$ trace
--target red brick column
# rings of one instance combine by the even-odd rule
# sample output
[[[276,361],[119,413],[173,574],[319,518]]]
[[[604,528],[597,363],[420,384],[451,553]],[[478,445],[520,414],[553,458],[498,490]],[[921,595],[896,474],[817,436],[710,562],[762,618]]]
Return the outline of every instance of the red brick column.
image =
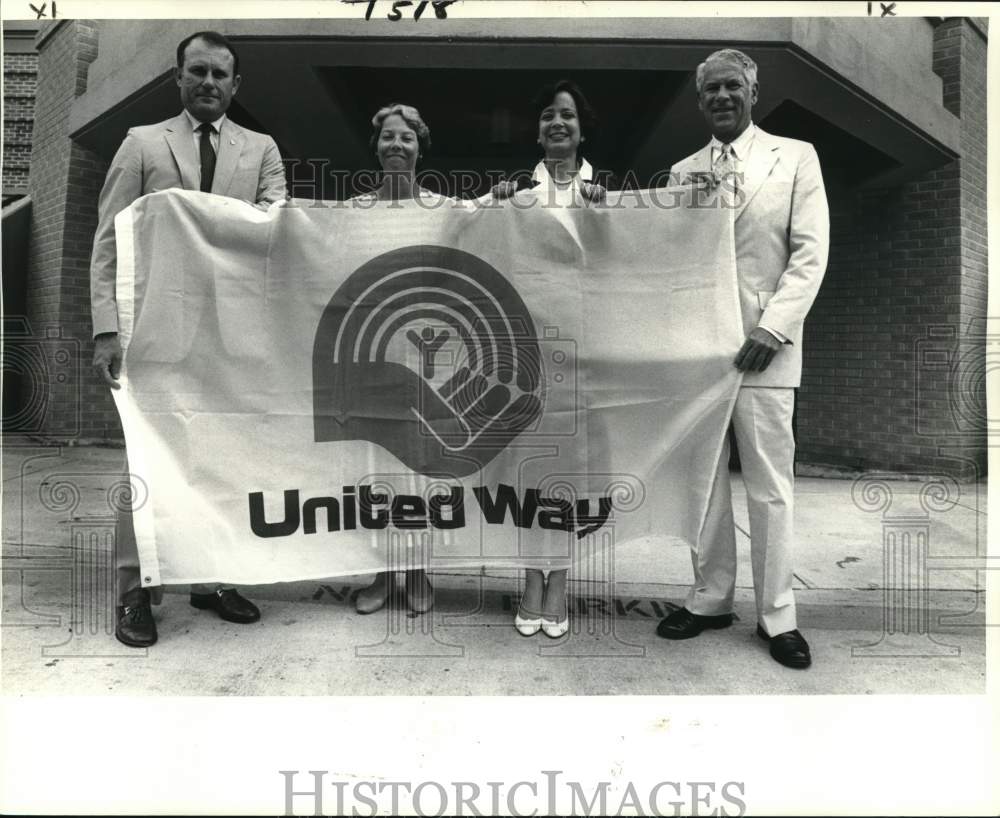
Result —
[[[107,389],[99,385],[89,369],[92,353],[89,284],[89,262],[97,213],[97,200],[107,167],[95,154],[76,145],[68,136],[68,123],[72,102],[86,90],[88,66],[97,55],[97,24],[92,21],[59,21],[42,30],[37,40],[39,79],[35,104],[35,119],[28,190],[33,206],[27,290],[27,318],[46,359],[47,401],[39,433],[46,437],[76,441],[122,437],[117,415]]]
[[[934,70],[943,78],[943,105],[961,119],[961,158],[897,189],[844,195],[831,202],[831,255],[826,279],[805,327],[803,380],[797,407],[798,462],[861,470],[880,469],[921,474],[942,472],[969,479],[985,473],[985,397],[982,359],[969,349],[981,349],[986,305],[986,249],[985,142],[986,44],[983,34],[966,19],[949,19],[935,31]]]
[[[958,343],[953,355],[953,380],[951,386],[954,428],[946,431],[948,438],[941,446],[953,456],[965,458],[980,476],[986,474],[987,422],[985,380],[987,349],[985,341],[987,308],[987,201],[986,174],[987,148],[987,102],[986,85],[987,45],[984,28],[988,21],[976,18],[975,23],[953,19],[946,23],[948,36],[957,52],[941,60],[940,73],[949,80],[957,73],[960,80],[956,113],[962,117],[961,145],[963,159],[959,162],[960,200],[962,219],[961,239]],[[989,359],[995,369],[998,353],[993,350]]]
[[[36,53],[5,53],[3,60],[4,82],[3,165],[3,191],[5,204],[8,196],[23,194],[27,189],[29,172],[37,76],[38,57]]]

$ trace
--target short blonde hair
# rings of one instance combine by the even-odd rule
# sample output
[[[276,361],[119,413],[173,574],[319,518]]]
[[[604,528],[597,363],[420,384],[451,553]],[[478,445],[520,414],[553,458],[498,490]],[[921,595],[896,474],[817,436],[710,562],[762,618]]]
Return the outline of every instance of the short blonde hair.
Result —
[[[426,153],[431,144],[430,135],[430,130],[423,120],[419,112],[415,107],[399,103],[391,103],[380,109],[373,117],[371,121],[374,130],[369,142],[371,149],[375,150],[380,133],[385,120],[392,115],[399,115],[416,134],[421,155]]]

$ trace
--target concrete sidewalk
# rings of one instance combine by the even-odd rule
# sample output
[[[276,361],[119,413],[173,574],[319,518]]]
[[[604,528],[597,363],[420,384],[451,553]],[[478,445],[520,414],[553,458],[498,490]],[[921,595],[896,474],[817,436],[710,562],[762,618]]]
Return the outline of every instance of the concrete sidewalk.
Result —
[[[620,545],[615,552],[613,584],[570,579],[572,630],[568,639],[521,638],[511,626],[519,589],[517,573],[493,570],[435,573],[436,604],[433,613],[417,618],[400,603],[369,617],[355,614],[351,596],[368,578],[274,584],[242,589],[263,610],[260,624],[237,626],[189,606],[185,588],[170,589],[155,612],[160,639],[149,651],[126,648],[113,638],[112,533],[108,493],[120,476],[123,450],[97,447],[57,448],[12,442],[4,444],[2,681],[5,694],[329,695],[334,694],[457,695],[851,693],[981,693],[985,691],[984,601],[982,563],[986,550],[986,483],[947,487],[947,497],[926,482],[800,478],[797,483],[797,596],[800,628],[811,644],[814,664],[807,672],[777,666],[756,634],[742,481],[735,479],[740,564],[735,626],[680,643],[656,638],[655,623],[684,598],[691,573],[688,548],[655,537]]]

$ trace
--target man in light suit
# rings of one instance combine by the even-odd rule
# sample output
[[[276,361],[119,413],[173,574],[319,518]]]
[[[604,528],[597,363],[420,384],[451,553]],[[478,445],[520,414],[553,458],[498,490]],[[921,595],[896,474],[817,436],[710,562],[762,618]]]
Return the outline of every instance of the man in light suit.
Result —
[[[753,124],[750,111],[758,96],[757,65],[743,53],[730,49],[714,52],[697,69],[698,104],[713,136],[709,144],[672,168],[681,181],[708,178],[719,184],[722,204],[731,208],[734,219],[737,273],[745,342],[733,362],[744,375],[734,408],[733,425],[747,493],[758,634],[769,643],[771,656],[785,666],[802,669],[812,664],[809,646],[797,629],[792,568],[794,455],[792,424],[794,390],[800,384],[802,326],[825,273],[829,244],[828,207],[817,153],[809,143],[770,135]],[[717,468],[705,525],[693,554],[694,582],[684,607],[662,620],[656,633],[667,639],[690,639],[708,628],[723,628],[731,625],[737,561],[728,467],[728,437]]]
[[[178,45],[176,79],[184,109],[178,116],[157,124],[132,128],[111,163],[99,201],[99,220],[91,261],[91,293],[95,348],[93,366],[104,382],[113,389],[121,388],[118,379],[122,360],[116,299],[116,266],[115,215],[143,195],[170,188],[204,191],[239,199],[263,207],[286,198],[286,181],[279,152],[272,138],[240,127],[225,116],[240,83],[238,54],[225,37],[209,30],[189,36]],[[157,640],[149,590],[142,583],[131,513],[123,512],[118,517],[116,563],[118,604],[115,636],[128,646],[147,647]],[[193,585],[190,600],[194,607],[216,611],[225,620],[241,623],[257,622],[260,610],[231,587]],[[161,589],[153,589],[157,599]]]

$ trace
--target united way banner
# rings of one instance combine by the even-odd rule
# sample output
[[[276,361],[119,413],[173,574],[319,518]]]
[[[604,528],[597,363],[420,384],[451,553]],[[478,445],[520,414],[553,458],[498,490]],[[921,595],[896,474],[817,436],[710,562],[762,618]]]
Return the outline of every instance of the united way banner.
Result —
[[[695,206],[680,188],[670,200],[638,194],[600,206],[547,208],[530,193],[493,207],[433,198],[403,203],[293,202],[264,212],[232,199],[174,189],[144,197],[118,216],[118,304],[124,360],[117,401],[137,489],[134,525],[146,584],[226,581],[246,584],[351,575],[428,562],[433,569],[481,566],[559,568],[644,534],[663,534],[696,544],[739,376],[731,362],[743,340],[737,297],[731,216],[723,209]]]

